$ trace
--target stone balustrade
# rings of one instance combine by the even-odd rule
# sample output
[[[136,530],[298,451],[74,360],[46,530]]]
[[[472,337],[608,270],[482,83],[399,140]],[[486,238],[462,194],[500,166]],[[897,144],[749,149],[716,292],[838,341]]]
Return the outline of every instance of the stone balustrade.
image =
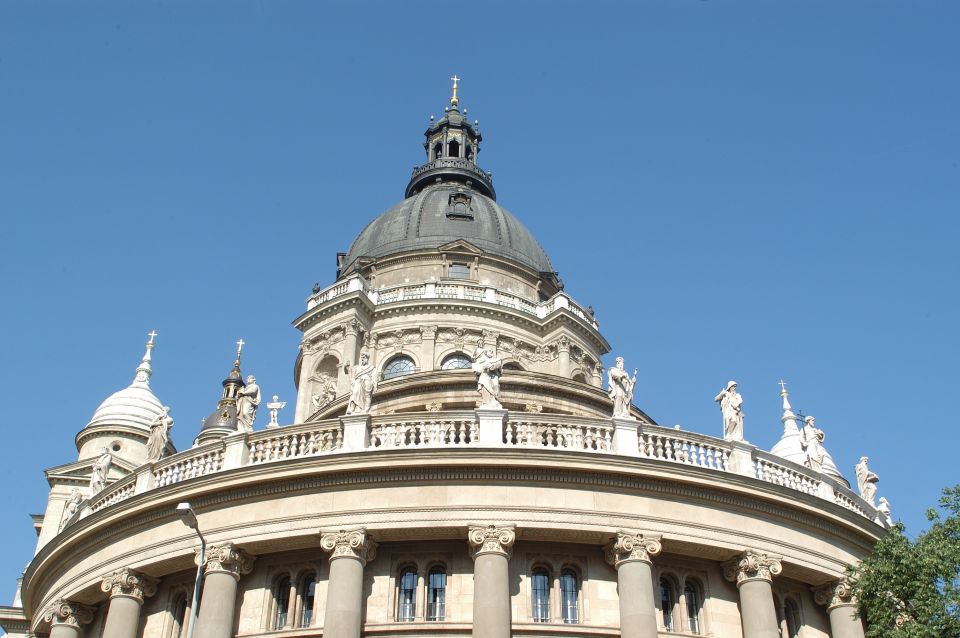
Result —
[[[709,471],[737,474],[832,502],[865,518],[876,519],[877,511],[846,486],[832,478],[759,449],[747,443],[734,443],[687,431],[642,424],[638,421],[503,411],[502,430],[496,419],[493,434],[481,435],[481,413],[471,410],[372,415],[358,415],[231,435],[224,440],[186,450],[156,463],[147,463],[130,476],[118,480],[86,501],[71,522],[143,492],[241,466],[264,466],[298,458],[398,448],[450,447],[522,449],[536,448],[631,457],[637,462],[691,466]]]
[[[479,286],[467,281],[448,281],[386,287],[373,290],[362,276],[354,275],[312,295],[306,300],[308,310],[341,296],[352,293],[362,293],[375,305],[423,299],[453,299],[487,303],[516,310],[543,319],[557,311],[566,310],[596,329],[600,328],[595,317],[562,291],[543,302],[535,302],[512,293],[488,286]]]

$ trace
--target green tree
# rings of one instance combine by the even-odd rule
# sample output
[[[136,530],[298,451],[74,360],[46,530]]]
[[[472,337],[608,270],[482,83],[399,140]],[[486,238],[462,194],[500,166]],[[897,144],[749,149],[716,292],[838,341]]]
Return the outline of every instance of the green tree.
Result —
[[[960,485],[944,490],[939,504],[945,515],[932,508],[926,513],[931,527],[912,541],[905,535],[903,525],[898,523],[877,543],[872,554],[862,561],[854,588],[860,612],[867,622],[867,636],[874,638],[960,638]]]

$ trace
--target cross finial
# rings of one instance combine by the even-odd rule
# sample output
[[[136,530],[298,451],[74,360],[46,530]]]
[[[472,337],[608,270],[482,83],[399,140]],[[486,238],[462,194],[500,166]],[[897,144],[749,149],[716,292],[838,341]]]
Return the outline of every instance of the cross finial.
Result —
[[[159,334],[154,331],[150,331],[152,332],[148,333],[149,340],[147,345],[152,347],[154,344],[154,340],[158,335]]]
[[[239,360],[241,354],[242,348],[245,343],[241,338],[236,342],[238,347],[237,350],[237,359]]]
[[[785,394],[787,392],[786,389],[786,383],[785,381],[781,379],[778,383],[781,387],[781,394]]]
[[[450,78],[453,82],[452,95],[450,102],[451,106],[456,107],[459,101],[457,93],[458,89],[458,83],[460,79],[456,74]]]

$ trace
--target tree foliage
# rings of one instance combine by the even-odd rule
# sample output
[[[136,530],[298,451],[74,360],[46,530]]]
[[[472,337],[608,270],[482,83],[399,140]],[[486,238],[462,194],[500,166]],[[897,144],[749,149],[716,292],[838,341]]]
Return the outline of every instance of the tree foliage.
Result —
[[[944,490],[939,503],[945,515],[931,508],[926,514],[931,527],[912,541],[905,535],[903,525],[898,523],[877,543],[872,554],[861,563],[854,589],[860,612],[867,622],[867,636],[877,638],[960,638],[960,485]]]

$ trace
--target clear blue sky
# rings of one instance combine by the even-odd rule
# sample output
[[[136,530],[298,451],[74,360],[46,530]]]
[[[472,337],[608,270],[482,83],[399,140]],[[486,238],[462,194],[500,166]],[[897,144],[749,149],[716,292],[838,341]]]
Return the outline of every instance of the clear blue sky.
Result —
[[[795,407],[818,417],[829,450],[849,479],[858,456],[867,454],[895,511],[916,534],[943,486],[956,483],[959,298],[960,90],[958,83],[960,4],[953,2],[671,2],[573,3],[65,2],[0,3],[0,299],[0,383],[4,389],[3,504],[0,603],[7,604],[35,541],[28,514],[43,512],[47,490],[42,469],[77,459],[73,440],[103,398],[130,382],[148,331],[158,330],[153,388],[175,417],[174,441],[184,449],[215,405],[238,337],[248,342],[243,370],[256,374],[264,392],[294,402],[292,374],[299,338],[292,325],[314,281],[332,282],[336,257],[368,221],[401,199],[412,165],[423,162],[421,135],[430,114],[441,113],[454,72],[462,78],[462,102],[486,136],[479,164],[494,172],[499,200],[538,236],[575,299],[595,307],[605,337],[639,374],[635,402],[661,424],[720,435],[720,416],[712,397],[730,377],[741,382],[748,439],[769,450],[781,432],[778,378],[787,379]]]

